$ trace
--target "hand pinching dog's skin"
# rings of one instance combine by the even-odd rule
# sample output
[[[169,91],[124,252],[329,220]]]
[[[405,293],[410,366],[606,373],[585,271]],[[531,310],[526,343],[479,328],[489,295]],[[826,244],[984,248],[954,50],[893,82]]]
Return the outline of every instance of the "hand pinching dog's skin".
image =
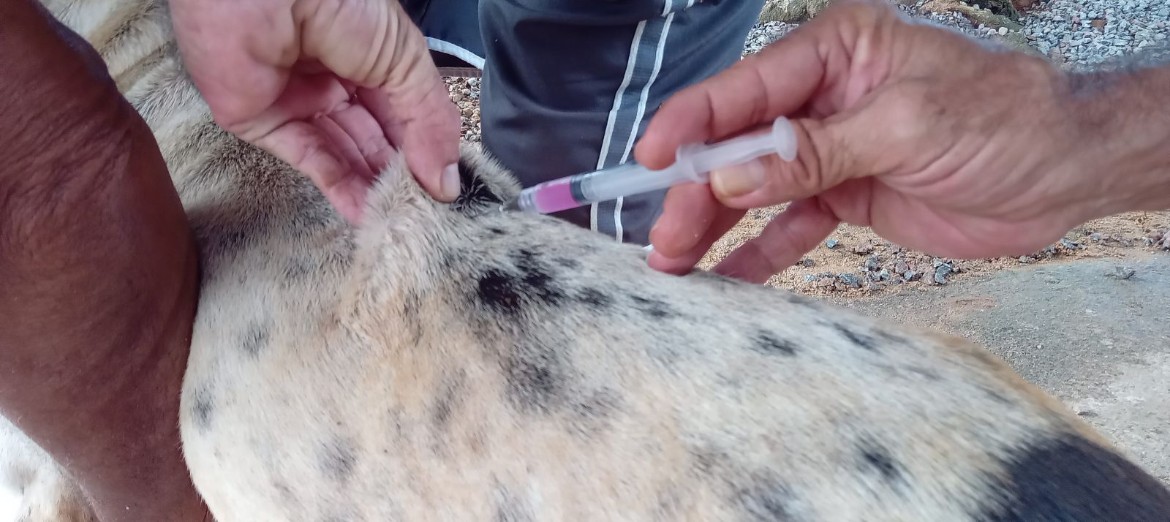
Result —
[[[546,216],[497,211],[519,189],[510,175],[472,145],[462,151],[463,194],[451,205],[428,198],[399,159],[388,166],[370,196],[364,224],[355,230],[338,217],[306,177],[218,128],[179,64],[164,0],[46,0],[51,12],[97,47],[125,95],[154,131],[195,231],[201,254],[201,296],[182,399],[182,446],[196,486],[218,521],[549,520],[773,520],[796,521],[903,520],[1165,520],[1170,518],[1170,492],[1063,407],[977,345],[929,331],[892,326],[783,291],[700,273],[677,278],[647,269],[642,251]],[[83,502],[67,493],[33,500],[45,505]]]

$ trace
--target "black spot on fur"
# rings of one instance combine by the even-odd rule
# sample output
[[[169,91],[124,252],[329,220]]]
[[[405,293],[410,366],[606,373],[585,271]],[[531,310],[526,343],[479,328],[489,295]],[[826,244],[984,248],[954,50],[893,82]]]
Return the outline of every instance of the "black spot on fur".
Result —
[[[233,137],[212,120],[208,118],[181,135],[170,152],[175,158],[184,158],[213,151],[221,147]],[[206,179],[198,176],[189,176],[177,183],[176,188],[180,195],[185,195],[202,186]],[[140,100],[135,108],[146,111],[158,110],[160,103],[150,103],[146,100]]]
[[[320,192],[313,188],[311,180],[307,180],[294,169],[258,148],[231,135],[225,135],[214,151],[203,144],[198,150],[208,158],[191,177],[204,183],[219,182],[228,183],[236,197],[221,201],[189,208],[187,212],[203,260],[214,263],[217,258],[235,255],[240,251],[253,246],[263,237],[273,233],[275,229],[286,229],[296,210],[277,212],[251,205],[250,201],[272,197],[273,190],[284,193],[289,183],[303,183],[307,194],[316,194],[321,199]],[[225,177],[234,172],[248,172],[254,175],[233,178]],[[331,208],[326,201],[319,200],[326,213]],[[217,273],[213,267],[205,272]]]
[[[420,311],[422,305],[422,301],[418,293],[412,290],[407,290],[401,301],[401,316],[408,321],[417,321]]]
[[[290,232],[293,237],[302,238],[308,237],[318,234],[324,229],[332,225],[340,224],[342,220],[334,208],[323,198],[310,179],[305,176],[291,175],[285,177],[278,182],[282,185],[288,185],[280,191],[284,193],[290,198],[288,203],[290,207],[285,215],[287,226],[281,227]],[[288,166],[280,166],[279,170],[286,170]]]
[[[672,487],[661,492],[657,496],[657,504],[655,508],[654,515],[654,520],[680,520],[684,518],[684,514],[682,510],[682,495],[678,489]]]
[[[781,293],[782,297],[789,303],[807,307],[817,307],[817,302],[805,296],[786,291]]]
[[[797,521],[792,506],[799,501],[794,490],[775,473],[767,470],[747,468],[744,460],[731,457],[736,451],[729,451],[715,444],[705,443],[687,448],[692,464],[691,475],[713,486],[723,489],[730,503],[736,507],[736,520],[777,521]]]
[[[212,417],[215,409],[215,404],[209,387],[205,385],[199,385],[194,388],[192,400],[192,415],[197,429],[200,433],[205,434],[210,430]]]
[[[737,502],[748,520],[776,522],[781,521],[791,521],[795,520],[789,505],[793,499],[793,493],[789,487],[775,479],[760,479],[746,488],[741,489],[737,494]]]
[[[611,392],[600,393],[590,399],[578,403],[573,407],[576,414],[583,418],[590,419],[595,419],[607,416],[614,408],[616,401],[613,397],[612,391]]]
[[[266,323],[258,322],[253,322],[241,336],[240,343],[241,349],[248,355],[254,357],[258,355],[267,345],[270,328]]]
[[[402,299],[400,316],[405,326],[411,330],[411,344],[417,345],[421,340],[423,333],[423,328],[421,318],[422,299],[414,290],[408,290]]]
[[[299,256],[288,261],[285,266],[283,272],[283,278],[287,281],[297,281],[302,280],[311,273],[312,273],[316,264],[309,257]]]
[[[431,414],[433,424],[437,430],[443,430],[451,416],[453,410],[461,401],[465,378],[462,372],[460,372],[444,378],[436,395]]]
[[[573,413],[569,421],[572,430],[579,435],[590,439],[600,431],[608,427],[610,421],[619,407],[619,396],[614,390],[602,389],[585,399],[573,404],[571,409]]]
[[[875,338],[869,335],[858,332],[846,326],[839,323],[834,322],[830,324],[834,329],[845,337],[851,342],[857,346],[869,351],[877,351],[877,342]]]
[[[449,249],[444,248],[440,252],[438,264],[441,272],[445,273],[449,273],[457,270],[457,267],[461,267],[463,259],[461,255]]]
[[[282,287],[288,289],[322,271],[337,272],[345,269],[351,265],[355,246],[351,236],[337,237],[323,249],[314,249],[311,253],[295,255],[284,260],[282,267]]]
[[[508,396],[512,403],[525,412],[547,413],[564,402],[565,389],[567,385],[562,362],[557,352],[546,346],[524,343],[516,347],[503,361],[505,372]]]
[[[290,504],[294,504],[297,502],[297,498],[293,493],[289,486],[282,480],[278,479],[273,481],[273,487],[277,492],[281,499],[281,501]]]
[[[490,205],[498,205],[503,203],[502,198],[493,192],[484,180],[475,173],[474,169],[465,158],[460,158],[458,165],[461,183],[461,190],[459,196],[449,205],[453,209],[459,211],[470,209],[481,209]]]
[[[587,287],[579,291],[577,298],[580,302],[595,310],[599,310],[611,307],[613,301],[610,296],[595,288]]]
[[[488,230],[492,233],[496,235],[506,235],[506,231],[504,229],[497,227],[489,227]]]
[[[497,488],[496,497],[496,513],[494,519],[495,522],[531,522],[536,520],[528,505],[506,488]]]
[[[558,265],[564,268],[571,270],[575,270],[580,268],[581,264],[577,261],[573,259],[562,257],[554,258],[554,262]]]
[[[347,268],[352,264],[357,248],[356,240],[351,230],[350,232],[337,239],[334,243],[338,245],[338,249],[330,251],[325,261],[326,264],[336,265],[340,268]]]
[[[999,506],[991,506],[979,519],[988,522],[1029,521],[1170,521],[1170,490],[1137,466],[1117,455],[1077,435],[1065,434],[1016,451],[1005,463],[1008,476],[998,479],[992,475],[995,485],[990,493],[999,501]]]
[[[780,339],[768,332],[764,331],[758,331],[752,340],[752,347],[759,352],[770,354],[775,354],[787,356],[794,356],[797,350],[796,346],[791,340],[785,339]]]
[[[200,209],[194,209],[190,214],[192,229],[201,251],[201,256],[205,258],[216,259],[233,254],[250,246],[251,239],[260,233],[259,228],[253,228],[248,221],[218,223],[199,219]],[[220,208],[218,209],[207,209],[209,213],[227,211]]]
[[[550,306],[559,305],[564,297],[563,291],[557,287],[548,266],[541,262],[538,255],[525,248],[512,254],[512,260],[519,274],[514,274],[499,268],[488,269],[479,277],[478,290],[479,299],[491,308],[506,314],[518,314],[525,303],[539,303]]]
[[[288,228],[295,237],[306,237],[316,234],[337,221],[337,215],[327,203],[323,202],[311,201],[298,205],[296,209],[289,214]]]
[[[344,483],[351,477],[356,461],[356,453],[352,443],[340,437],[335,438],[323,444],[320,450],[319,458],[320,465],[326,476],[337,482]]]
[[[481,301],[496,311],[508,314],[519,314],[521,305],[520,284],[517,278],[501,270],[495,269],[489,269],[480,276],[478,283],[478,296]]]
[[[976,383],[976,386],[990,399],[999,403],[1010,406],[1014,404],[1014,402],[998,391],[988,386]]]
[[[663,319],[676,316],[677,315],[669,305],[661,300],[646,298],[638,296],[629,296],[634,303],[634,307],[648,316],[655,319]]]
[[[522,249],[513,254],[513,261],[523,275],[523,281],[533,295],[548,305],[555,305],[564,297],[563,293],[553,285],[554,280],[548,266],[542,263],[539,258],[532,250]]]
[[[547,410],[549,405],[558,393],[560,387],[559,378],[550,366],[533,361],[517,360],[509,367],[508,378],[510,390],[515,400],[526,407],[541,410]]]
[[[342,505],[334,504],[330,506],[330,511],[320,519],[323,522],[362,522],[364,518],[353,505]]]
[[[496,522],[529,522],[535,520],[526,506],[511,504],[503,504],[498,507],[495,518]]]
[[[886,331],[878,330],[874,332],[877,337],[888,343],[896,345],[908,347],[912,345],[911,341],[910,341],[904,337]]]
[[[860,463],[862,473],[870,473],[875,472],[888,484],[900,483],[904,482],[902,467],[896,462],[886,447],[873,441],[864,441],[859,445]]]
[[[691,457],[692,467],[695,474],[704,477],[710,477],[717,474],[723,466],[722,463],[727,460],[726,454],[710,445],[704,445],[704,446],[688,448]]]

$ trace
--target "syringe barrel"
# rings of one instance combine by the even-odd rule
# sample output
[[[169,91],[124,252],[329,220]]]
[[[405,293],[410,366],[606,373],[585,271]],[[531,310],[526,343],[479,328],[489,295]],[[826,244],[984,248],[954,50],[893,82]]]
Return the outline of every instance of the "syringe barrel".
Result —
[[[685,145],[678,150],[675,164],[682,171],[690,170],[690,179],[697,182],[707,182],[709,172],[715,169],[744,163],[768,154],[777,154],[786,161],[792,161],[795,157],[796,148],[795,135],[790,122],[784,117],[778,117],[772,125],[771,132],[753,135],[742,136],[712,144],[697,144]]]
[[[585,199],[591,202],[612,200],[633,194],[639,194],[668,188],[677,183],[680,176],[671,168],[667,168],[668,172],[658,171],[650,171],[634,162],[630,162],[619,166],[585,175],[580,184],[580,190]]]
[[[786,161],[792,161],[796,154],[796,138],[792,125],[785,117],[775,119],[771,133],[738,137],[715,144],[696,144],[679,147],[674,165],[659,171],[652,171],[632,162],[615,167],[546,182],[522,191],[515,204],[522,210],[548,214],[596,202],[613,200],[626,196],[665,189],[683,182],[707,183],[709,171],[722,167],[740,164],[767,154],[776,154]]]
[[[629,195],[667,188],[674,184],[679,177],[673,172],[654,172],[655,175],[646,175],[651,172],[633,162],[619,166],[542,183],[522,191],[517,202],[518,208],[528,211],[535,211],[546,214],[578,207],[596,202],[612,200]]]

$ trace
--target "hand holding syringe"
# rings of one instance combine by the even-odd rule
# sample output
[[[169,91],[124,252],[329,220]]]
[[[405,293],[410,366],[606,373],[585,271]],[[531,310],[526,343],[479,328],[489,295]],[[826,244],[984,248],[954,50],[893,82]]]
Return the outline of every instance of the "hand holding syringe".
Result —
[[[518,197],[501,208],[547,214],[594,203],[667,188],[686,182],[707,183],[712,170],[745,163],[763,155],[776,154],[787,162],[796,158],[796,136],[791,124],[785,117],[779,117],[774,122],[770,133],[742,136],[714,144],[693,144],[680,147],[676,154],[676,162],[663,170],[651,170],[632,162],[611,168],[572,176],[539,184],[522,191]]]

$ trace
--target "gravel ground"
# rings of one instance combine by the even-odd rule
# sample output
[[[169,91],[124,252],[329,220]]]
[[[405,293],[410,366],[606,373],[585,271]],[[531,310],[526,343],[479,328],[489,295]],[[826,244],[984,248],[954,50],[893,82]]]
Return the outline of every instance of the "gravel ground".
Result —
[[[1029,14],[1025,19],[1023,33],[1037,50],[1052,57],[1058,57],[1073,68],[1099,65],[1137,52],[1166,51],[1167,35],[1170,30],[1170,4],[1164,0],[1079,1],[1075,0],[1051,0]]]
[[[920,285],[940,286],[967,275],[997,271],[1014,266],[1080,258],[1124,258],[1138,254],[1170,252],[1170,212],[1139,212],[1110,217],[1084,224],[1050,247],[1027,256],[963,261],[938,258],[884,241],[867,229],[843,225],[822,245],[812,251],[795,266],[774,277],[768,284],[814,295],[871,295],[895,288]],[[898,0],[898,6],[909,14],[954,28],[975,37],[992,39],[1043,55],[1069,69],[1108,65],[1142,51],[1151,56],[1170,56],[1170,0],[1040,0],[1023,12],[1017,23],[1001,17],[969,17],[959,12],[971,7],[956,0]],[[717,242],[699,267],[710,268],[739,245],[757,235],[783,206],[751,210],[738,226]],[[480,141],[479,79],[447,79],[452,96],[462,111],[464,138],[470,141]],[[794,24],[772,22],[756,24],[745,43],[744,55],[753,54],[795,28]]]
[[[973,36],[987,38],[1005,38],[1019,34],[1020,40],[1057,62],[1075,69],[1096,66],[1139,52],[1167,52],[1170,29],[1170,3],[1165,0],[1052,0],[1035,2],[1032,7],[1023,12],[1018,25],[989,26],[974,22],[957,12],[938,12],[930,9],[940,3],[920,0],[897,4],[905,12],[946,25]],[[755,52],[791,30],[795,25],[776,22],[757,25],[749,37],[744,54]]]

